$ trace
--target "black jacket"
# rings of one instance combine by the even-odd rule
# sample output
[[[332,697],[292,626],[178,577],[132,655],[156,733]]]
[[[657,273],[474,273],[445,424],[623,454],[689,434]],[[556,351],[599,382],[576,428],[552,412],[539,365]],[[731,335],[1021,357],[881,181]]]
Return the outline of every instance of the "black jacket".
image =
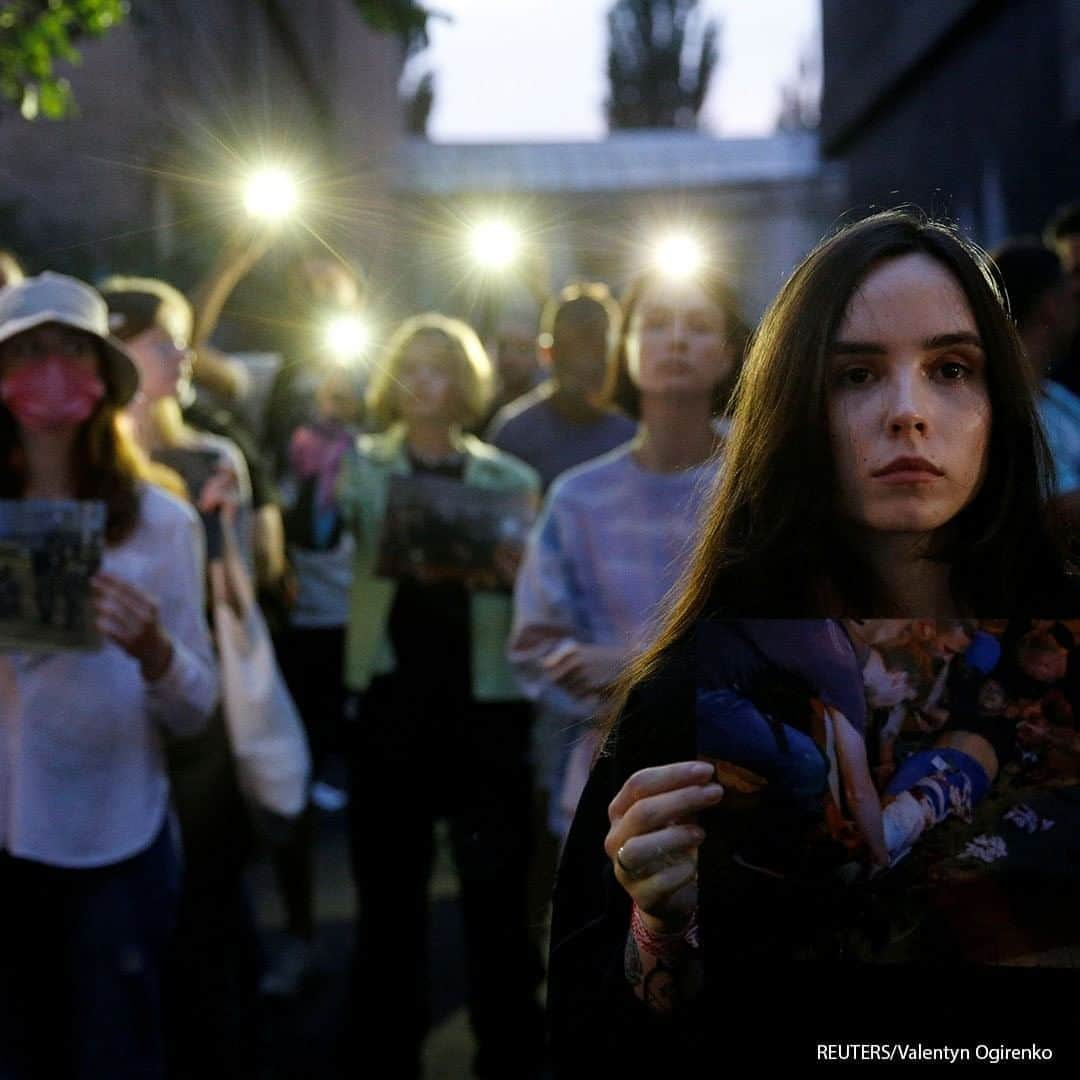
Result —
[[[656,1017],[635,997],[622,972],[631,900],[616,880],[602,845],[609,826],[607,807],[629,775],[644,767],[696,758],[694,707],[696,664],[692,639],[672,648],[657,672],[634,690],[587,783],[563,851],[554,892],[548,979],[548,1013],[555,1076],[675,1077],[683,1068],[812,1064],[824,1043],[914,1042],[975,1046],[979,1043],[1040,1041],[1058,1049],[1058,1061],[1075,1050],[1072,1026],[1061,1027],[1057,1005],[1077,1000],[1080,972],[971,967],[958,971],[941,954],[942,969],[933,970],[933,962],[904,966],[865,962],[878,934],[892,935],[904,918],[909,881],[901,874],[864,891],[797,887],[736,868],[724,857],[725,831],[722,806],[701,818],[708,835],[699,857],[699,910],[706,981],[701,995],[671,1018]]]

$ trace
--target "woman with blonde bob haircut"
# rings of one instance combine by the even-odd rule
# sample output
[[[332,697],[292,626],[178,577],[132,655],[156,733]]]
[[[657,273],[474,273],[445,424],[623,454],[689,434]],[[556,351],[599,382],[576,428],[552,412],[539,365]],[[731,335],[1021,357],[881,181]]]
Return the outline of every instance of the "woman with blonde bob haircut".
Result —
[[[373,374],[367,395],[367,405],[373,419],[381,426],[388,427],[404,419],[401,403],[401,369],[409,354],[409,347],[418,339],[441,345],[444,367],[455,379],[454,398],[458,412],[456,420],[463,427],[468,427],[479,421],[486,412],[494,391],[494,376],[492,364],[477,334],[467,323],[435,313],[412,316],[399,326],[386,345],[385,359]]]
[[[462,430],[481,416],[491,392],[491,364],[474,332],[461,322],[431,313],[409,319],[394,333],[372,378],[368,402],[372,414],[389,427],[380,434],[362,435],[344,464],[338,493],[342,516],[356,539],[346,644],[345,682],[355,697],[358,719],[350,745],[350,838],[359,905],[355,1028],[365,1037],[357,1052],[372,1060],[372,1038],[402,1076],[418,1072],[420,1050],[429,1025],[428,962],[428,884],[432,865],[434,821],[447,818],[462,889],[471,1024],[477,1041],[476,1075],[522,1075],[522,1062],[541,1053],[544,1028],[536,994],[541,968],[528,934],[527,901],[532,786],[528,756],[530,714],[505,657],[511,618],[510,593],[519,553],[500,561],[497,580],[451,577],[426,566],[380,570],[380,539],[394,488],[412,483],[421,518],[444,539],[436,506],[423,500],[434,487],[453,505],[480,506],[487,498],[535,504],[540,480],[531,468]]]

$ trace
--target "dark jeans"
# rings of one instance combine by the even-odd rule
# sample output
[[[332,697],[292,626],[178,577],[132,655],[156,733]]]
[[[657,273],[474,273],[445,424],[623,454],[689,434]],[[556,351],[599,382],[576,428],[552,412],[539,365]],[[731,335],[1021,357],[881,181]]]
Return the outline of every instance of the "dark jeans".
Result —
[[[349,746],[350,784],[349,824],[353,872],[359,897],[354,1025],[362,1034],[365,1052],[387,1062],[392,1075],[415,1075],[421,1046],[430,1024],[429,903],[428,890],[434,852],[433,828],[437,818],[446,818],[461,889],[470,1018],[478,1046],[477,1075],[524,1076],[542,1048],[542,1013],[536,997],[543,970],[528,927],[527,898],[532,839],[532,788],[528,755],[530,708],[522,703],[441,703],[392,677],[378,680],[360,702]]]
[[[164,1077],[160,972],[175,914],[179,876],[173,844],[166,825],[148,849],[122,862],[98,868],[66,870],[0,853],[0,896],[4,911],[0,931],[0,1078],[60,1077],[91,1080],[148,1080]]]

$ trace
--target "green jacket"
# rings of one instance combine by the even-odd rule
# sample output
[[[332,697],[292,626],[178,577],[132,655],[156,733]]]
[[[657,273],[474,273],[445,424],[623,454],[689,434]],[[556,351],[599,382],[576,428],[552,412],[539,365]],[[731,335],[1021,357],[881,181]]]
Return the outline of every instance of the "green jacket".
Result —
[[[390,478],[394,475],[410,475],[411,469],[406,451],[404,426],[398,425],[384,433],[360,436],[343,466],[338,488],[340,509],[356,540],[346,640],[345,683],[352,691],[366,690],[373,676],[393,672],[396,663],[389,638],[388,623],[397,588],[396,581],[375,576],[374,569]],[[517,700],[523,697],[506,658],[506,642],[511,627],[512,601],[509,593],[474,591],[470,593],[472,692],[477,701]],[[523,491],[539,495],[539,475],[525,464],[466,433],[459,436],[457,447],[465,456],[464,483],[499,491]]]

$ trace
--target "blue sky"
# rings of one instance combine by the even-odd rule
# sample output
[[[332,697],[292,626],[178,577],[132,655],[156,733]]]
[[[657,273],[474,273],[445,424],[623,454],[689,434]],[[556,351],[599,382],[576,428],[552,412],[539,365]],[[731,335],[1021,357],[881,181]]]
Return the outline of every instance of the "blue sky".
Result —
[[[407,73],[407,80],[429,66],[436,70],[439,87],[428,133],[437,141],[516,141],[601,138],[604,134],[606,15],[613,0],[432,0],[430,7],[453,16],[453,22],[433,21],[432,44]],[[704,0],[704,7],[723,21],[721,65],[702,113],[705,128],[725,136],[769,134],[779,106],[779,86],[793,76],[801,53],[819,51],[819,0]]]

